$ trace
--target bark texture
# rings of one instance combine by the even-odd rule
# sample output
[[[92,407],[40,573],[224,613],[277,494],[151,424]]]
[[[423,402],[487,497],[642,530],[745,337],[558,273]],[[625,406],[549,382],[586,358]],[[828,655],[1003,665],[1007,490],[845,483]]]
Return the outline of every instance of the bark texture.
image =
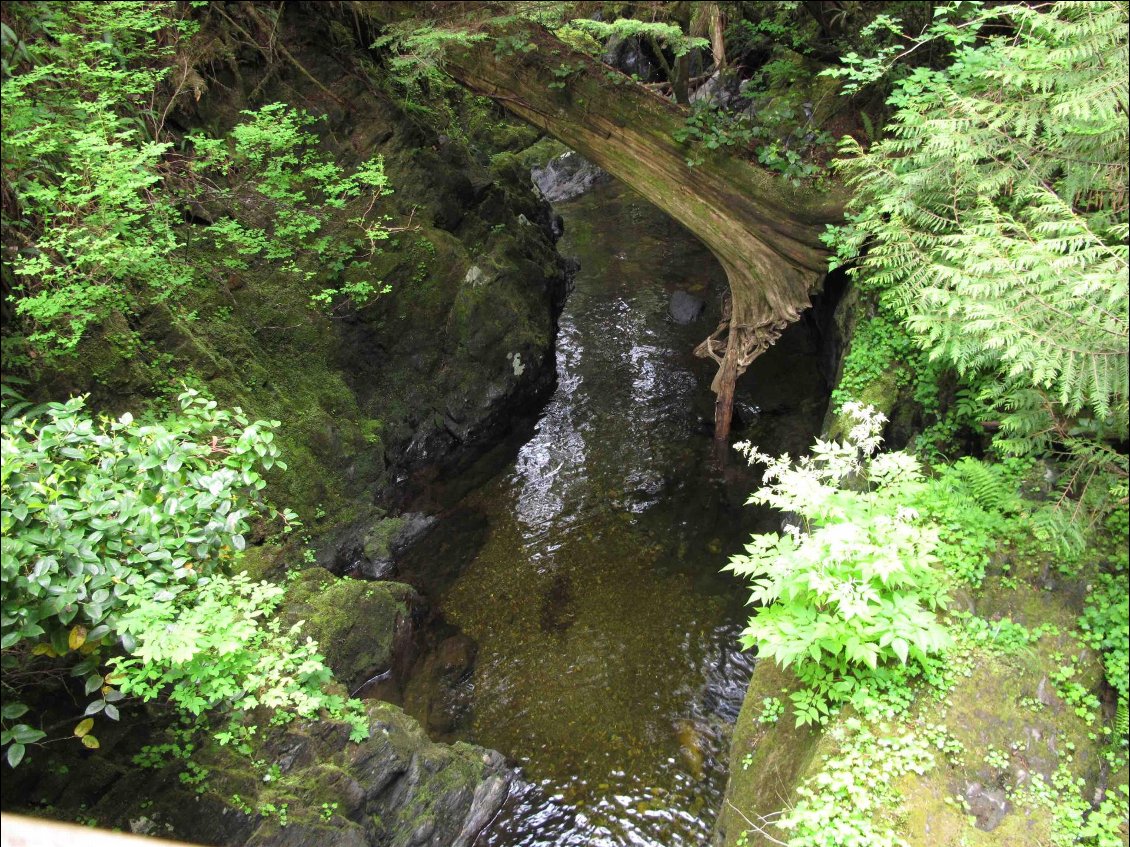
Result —
[[[493,98],[513,114],[551,134],[633,188],[688,228],[712,250],[727,273],[731,292],[728,319],[695,351],[720,365],[712,387],[717,395],[715,438],[725,439],[729,431],[734,381],[808,305],[826,273],[827,253],[819,239],[825,225],[842,218],[843,196],[795,187],[781,177],[735,158],[719,154],[694,167],[686,165],[687,148],[675,141],[672,134],[685,124],[686,111],[640,86],[621,73],[569,47],[543,27],[522,23],[519,28],[493,34],[519,36],[534,49],[499,52],[500,41],[490,38],[452,52],[445,66],[451,76],[473,92]]]

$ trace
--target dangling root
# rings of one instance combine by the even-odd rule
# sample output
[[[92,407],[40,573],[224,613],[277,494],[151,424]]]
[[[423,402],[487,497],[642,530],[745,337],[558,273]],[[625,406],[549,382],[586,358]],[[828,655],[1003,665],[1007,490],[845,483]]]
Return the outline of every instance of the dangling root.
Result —
[[[715,415],[715,440],[721,442],[728,438],[732,419],[733,398],[736,380],[742,375],[751,363],[778,339],[789,321],[778,318],[771,318],[756,326],[731,326],[731,300],[727,297],[723,305],[722,319],[714,332],[694,349],[695,356],[713,359],[719,366],[710,389],[716,394]]]

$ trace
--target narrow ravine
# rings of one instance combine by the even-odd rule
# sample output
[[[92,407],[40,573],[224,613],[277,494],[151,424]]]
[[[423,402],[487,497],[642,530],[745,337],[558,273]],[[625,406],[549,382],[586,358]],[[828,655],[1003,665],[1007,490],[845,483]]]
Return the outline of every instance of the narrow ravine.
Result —
[[[707,842],[724,786],[726,742],[750,673],[750,661],[736,651],[746,591],[719,569],[752,531],[772,519],[743,504],[754,477],[742,466],[721,470],[712,463],[710,365],[690,356],[693,346],[715,322],[726,277],[710,253],[687,232],[628,190],[613,183],[559,207],[567,227],[559,249],[582,264],[561,322],[557,356],[559,386],[528,440],[507,467],[447,509],[438,529],[402,562],[402,576],[428,590],[447,623],[462,634],[445,642],[446,658],[421,667],[474,667],[440,696],[427,672],[408,682],[404,706],[447,740],[465,740],[500,750],[520,763],[526,783],[477,842],[484,847],[548,845],[699,845]],[[757,362],[739,399],[747,435],[773,451],[803,449],[819,425],[825,394],[814,332],[798,323],[775,351]]]

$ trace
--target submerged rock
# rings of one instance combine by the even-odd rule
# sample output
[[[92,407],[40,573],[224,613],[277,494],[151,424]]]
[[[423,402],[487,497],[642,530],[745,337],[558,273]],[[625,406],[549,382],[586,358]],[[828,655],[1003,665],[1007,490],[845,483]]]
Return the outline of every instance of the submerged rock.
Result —
[[[441,740],[448,737],[467,721],[472,708],[472,688],[470,684],[478,652],[477,641],[464,633],[457,633],[441,640],[414,668],[404,695],[405,708],[423,720],[430,735]]]
[[[688,325],[701,317],[705,310],[706,304],[702,298],[685,291],[677,290],[670,297],[668,311],[672,319],[680,325]]]

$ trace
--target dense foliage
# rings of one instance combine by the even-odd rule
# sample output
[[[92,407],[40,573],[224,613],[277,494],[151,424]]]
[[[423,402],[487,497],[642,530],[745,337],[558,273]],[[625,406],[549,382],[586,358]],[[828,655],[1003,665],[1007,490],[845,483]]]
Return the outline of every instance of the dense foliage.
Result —
[[[924,689],[943,699],[953,686],[952,670],[992,642],[992,650],[1029,649],[1042,635],[1006,619],[990,623],[963,612],[920,618],[920,633],[945,628],[932,642],[944,659],[920,655],[916,669],[876,686],[873,668],[908,659],[905,642],[896,656],[882,611],[902,591],[915,610],[951,585],[981,586],[994,565],[1000,591],[1019,587],[1009,562],[1050,571],[1091,584],[1074,641],[1099,651],[1116,706],[1112,720],[1093,692],[1076,680],[1078,659],[1062,659],[1050,675],[1058,695],[1091,727],[1101,726],[1112,771],[1125,766],[1127,739],[1127,416],[1130,283],[1127,210],[1128,12],[1125,3],[1047,4],[1036,7],[965,3],[940,7],[920,35],[904,35],[899,20],[879,14],[863,32],[874,40],[871,55],[848,54],[833,75],[848,78],[848,93],[891,79],[890,121],[871,146],[845,137],[838,167],[854,190],[848,224],[828,238],[863,290],[865,314],[834,399],[846,430],[861,412],[850,400],[885,384],[917,402],[935,423],[916,445],[933,464],[924,475],[915,458],[897,453],[867,461],[873,442],[818,445],[797,464],[746,449],[752,459],[767,464],[766,486],[753,497],[802,522],[783,535],[758,536],[729,569],[753,578],[755,601],[773,604],[756,611],[743,638],[782,664],[793,665],[801,687],[790,695],[797,723],[825,722],[837,703],[851,698],[861,717],[841,720],[834,732],[839,754],[798,791],[798,802],[773,822],[790,844],[901,844],[896,827],[871,812],[898,802],[889,777],[935,767],[934,747],[958,761],[962,752],[941,726],[919,726],[909,707]],[[1049,811],[1054,844],[1117,844],[1125,838],[1126,785],[1093,802],[1063,763],[1053,774],[1012,790],[1012,801]],[[982,425],[995,432],[989,461],[945,459],[959,449],[952,436]],[[941,408],[942,383],[950,367],[962,377],[949,413]],[[875,736],[879,721],[901,716],[907,732],[895,739]],[[933,59],[913,68],[903,62],[922,47]],[[874,479],[870,467],[890,465],[892,484]],[[874,583],[878,565],[904,581]],[[999,769],[1008,757],[990,750],[984,761]],[[934,573],[920,582],[901,576],[918,568]],[[881,48],[878,32],[897,43]],[[928,542],[907,543],[925,530]],[[890,498],[872,506],[875,491]]]
[[[19,247],[13,265],[21,296],[17,310],[32,324],[32,342],[47,349],[73,349],[90,324],[113,309],[125,309],[140,291],[159,298],[174,297],[192,278],[186,267],[172,258],[181,244],[174,230],[181,216],[173,196],[159,190],[164,161],[173,145],[159,136],[156,88],[170,74],[175,40],[194,28],[172,5],[85,2],[72,4],[21,4],[13,7],[14,25],[37,36],[23,39],[9,27],[6,31],[2,97],[5,241]]]
[[[346,702],[321,693],[330,676],[312,644],[263,621],[282,596],[280,587],[227,574],[245,546],[251,522],[264,513],[262,470],[284,467],[272,438],[276,422],[252,421],[188,390],[181,398],[181,413],[162,421],[142,423],[127,414],[116,420],[88,416],[82,398],[48,406],[39,417],[4,420],[2,434],[2,528],[4,539],[2,629],[4,742],[10,764],[19,764],[27,744],[45,739],[47,732],[26,721],[37,688],[52,678],[70,675],[90,698],[83,714],[119,719],[117,703],[125,696],[164,697],[193,715],[223,703],[240,712],[261,704],[309,715],[320,708],[343,709]],[[87,719],[73,729],[87,746],[98,746]]]
[[[1089,535],[1054,515],[1089,515],[1105,534],[1080,621],[1084,642],[1101,654],[1116,711],[1106,759],[1124,763],[1127,726],[1127,479],[1130,222],[1127,210],[1128,14],[1125,2],[943,5],[913,34],[896,18],[847,3],[819,22],[826,35],[866,16],[835,75],[855,94],[877,81],[889,86],[888,125],[845,139],[838,168],[854,191],[847,224],[828,238],[875,310],[858,330],[835,401],[851,424],[844,442],[821,441],[801,460],[745,451],[767,469],[754,501],[783,511],[789,528],[756,536],[728,569],[752,580],[755,609],[742,640],[796,673],[790,713],[797,724],[827,724],[849,702],[858,714],[842,724],[839,753],[778,824],[794,844],[898,844],[898,836],[870,820],[869,806],[895,799],[889,778],[929,767],[935,750],[954,752],[943,727],[891,739],[876,737],[871,717],[906,716],[917,684],[944,694],[951,660],[979,649],[1027,648],[1041,636],[1016,623],[945,612],[950,589],[1016,582],[1001,561],[1020,550],[1070,574]],[[263,106],[217,137],[168,130],[178,102],[207,90],[192,49],[194,3],[11,3],[2,35],[4,240],[23,360],[75,352],[107,316],[186,299],[196,287],[223,285],[245,271],[277,273],[318,308],[360,306],[385,289],[370,268],[388,234],[377,203],[389,190],[380,158],[343,165],[321,149],[318,118],[283,103]],[[3,744],[12,767],[53,734],[96,748],[95,717],[117,720],[128,698],[167,701],[188,716],[272,710],[278,720],[327,710],[367,729],[349,700],[326,691],[331,678],[314,644],[272,618],[286,590],[237,572],[252,524],[273,514],[262,497],[265,470],[279,466],[274,422],[253,421],[188,391],[177,413],[161,420],[96,417],[78,398],[3,422],[2,525],[4,540],[2,626]],[[493,36],[496,61],[513,61],[536,49],[521,28],[539,20],[573,48],[604,56],[610,38],[645,43],[668,79],[651,87],[686,103],[690,54],[724,68],[723,11],[734,14],[728,45],[760,64],[732,105],[701,98],[676,134],[693,166],[714,155],[745,155],[799,183],[820,173],[813,152],[829,138],[811,123],[811,102],[784,96],[800,64],[774,48],[807,49],[796,20],[806,3],[763,3],[750,21],[742,4],[650,4],[604,21],[577,16],[576,4],[500,4]],[[453,85],[438,72],[444,50],[488,39],[473,15],[449,28],[436,21],[384,22],[375,38],[385,90],[444,131],[465,132],[440,102]],[[1059,843],[1107,844],[1125,816],[1125,796],[1113,793],[1092,809],[1068,774],[1056,773],[1052,788],[1034,778],[1028,799],[1059,807]],[[889,379],[934,417],[912,452],[877,453],[883,416],[848,401]],[[1062,700],[1094,723],[1101,706],[1067,659],[1050,680]],[[987,462],[954,456],[957,430],[1000,425]],[[942,374],[951,367],[963,377],[950,413],[942,413]],[[548,85],[564,98],[579,68],[562,61]],[[45,701],[62,686],[85,701],[73,715]],[[609,86],[640,82],[608,70]],[[765,724],[785,710],[766,702]]]
[[[365,303],[385,288],[368,275],[369,262],[388,234],[374,210],[377,199],[388,190],[379,156],[350,170],[330,160],[308,128],[316,121],[300,110],[275,103],[245,114],[247,120],[222,139],[196,134],[186,143],[175,138],[166,125],[179,100],[200,96],[207,85],[192,65],[190,43],[198,28],[184,3],[82,2],[11,5],[12,27],[4,24],[3,119],[4,238],[15,280],[12,291],[32,355],[73,354],[84,335],[113,311],[129,315],[154,302],[180,303],[194,286],[219,286],[230,272],[256,264],[294,275],[318,306]],[[190,233],[185,212],[211,221],[202,236]],[[334,215],[345,219],[330,234],[326,224]],[[192,317],[190,307],[177,312]],[[9,342],[9,356],[19,349]]]
[[[1002,432],[995,445],[1005,452],[1026,454],[1065,450],[1081,463],[1069,477],[1081,486],[1100,468],[1117,487],[1125,497],[1126,456],[1109,448],[1105,439],[1126,439],[1130,287],[1128,283],[1127,128],[1127,5],[1120,3],[1062,3],[1043,8],[962,4],[963,18],[955,7],[940,8],[937,22],[905,52],[932,41],[952,42],[952,59],[944,68],[918,67],[897,81],[888,104],[895,110],[884,137],[865,151],[857,141],[845,139],[840,167],[855,191],[849,227],[836,234],[840,260],[859,255],[858,279],[876,292],[927,353],[977,382],[983,420],[999,420]],[[881,61],[856,58],[842,72],[857,81],[870,81],[887,68]]]
[[[830,705],[868,696],[868,684],[884,676],[879,666],[911,661],[918,665],[946,647],[950,640],[933,613],[948,602],[941,572],[934,568],[937,529],[920,521],[918,512],[905,504],[915,499],[923,483],[919,462],[902,451],[872,455],[879,445],[883,416],[871,409],[848,404],[854,427],[843,443],[817,441],[810,454],[793,463],[788,455],[773,458],[745,445],[750,462],[765,463],[764,486],[750,498],[801,519],[786,532],[754,535],[745,552],[732,558],[727,569],[752,579],[751,603],[759,605],[742,636],[743,642],[786,667],[792,665],[809,689],[794,695],[798,725],[826,718]]]

